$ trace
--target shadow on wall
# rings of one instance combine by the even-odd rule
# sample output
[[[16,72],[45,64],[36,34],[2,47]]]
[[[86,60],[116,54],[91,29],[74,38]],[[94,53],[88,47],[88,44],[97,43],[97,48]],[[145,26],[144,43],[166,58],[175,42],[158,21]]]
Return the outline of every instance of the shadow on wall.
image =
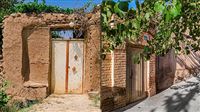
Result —
[[[126,88],[118,87],[110,87],[102,86],[101,89],[101,108],[103,112],[109,112],[120,107],[122,107],[126,105]]]
[[[164,99],[165,104],[164,102],[165,110],[167,112],[189,112],[190,104],[191,101],[196,100],[198,100],[194,98],[196,97],[194,96],[199,95],[200,91],[200,78],[199,76],[195,78],[199,81],[195,82],[197,81],[186,81],[186,84],[182,85],[172,86],[171,89],[173,89],[177,91],[177,93],[176,91],[173,95],[167,96],[166,97],[165,101]],[[155,112],[156,110],[157,109],[153,109],[149,112]]]
[[[190,54],[186,56],[187,55],[178,56],[177,59],[178,66],[181,68],[186,68],[184,69],[188,70],[189,74],[192,74],[198,72],[197,70],[199,66],[200,68],[200,52],[191,52],[191,54]]]
[[[30,77],[30,65],[29,58],[28,43],[28,38],[32,33],[33,31],[29,28],[24,28],[22,32],[22,75],[24,79],[25,83],[27,81],[29,81]]]
[[[102,112],[122,112],[129,109],[133,107],[139,103],[146,99],[146,97],[140,100],[139,100],[132,102],[127,101],[130,100],[127,95],[127,93],[126,88],[118,87],[108,87],[102,86],[101,89],[101,106]]]
[[[175,76],[176,68],[176,58],[174,53],[171,49],[171,51],[169,51],[166,55],[161,57],[162,56],[157,57],[157,67],[156,71],[157,69],[156,78],[156,88],[157,90],[155,91],[160,92],[166,89],[172,85],[173,85]]]
[[[195,75],[199,72],[198,68],[200,67],[200,52],[191,52],[191,54],[187,55],[181,55],[175,56],[175,53],[171,50],[170,52],[163,57],[158,57],[157,62],[158,62],[157,67],[157,75],[156,79],[157,83],[157,92],[161,92],[161,91],[166,89],[171,86],[176,82],[178,82],[184,80],[186,80],[184,79],[193,75]]]

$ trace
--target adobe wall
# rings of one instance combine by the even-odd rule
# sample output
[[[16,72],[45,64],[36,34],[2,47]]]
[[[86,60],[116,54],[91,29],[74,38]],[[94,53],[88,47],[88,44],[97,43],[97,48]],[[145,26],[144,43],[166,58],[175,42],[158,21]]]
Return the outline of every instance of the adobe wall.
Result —
[[[192,76],[199,72],[200,62],[200,52],[191,52],[191,54],[187,55],[183,55],[183,54],[175,56],[175,53],[171,50],[169,53],[162,57],[158,57],[158,63],[157,67],[158,71],[157,76],[157,88],[158,90],[162,90],[167,88],[174,84],[174,83],[179,82],[186,79],[187,78]]]
[[[22,13],[13,14],[5,18],[3,26],[3,37],[3,65],[6,79],[10,82],[10,86],[7,92],[11,95],[21,97],[28,99],[37,99],[44,98],[50,94],[49,90],[50,86],[51,57],[51,39],[50,30],[53,28],[78,28],[84,24],[85,34],[85,43],[86,47],[85,52],[86,52],[85,59],[85,63],[86,67],[85,69],[83,89],[85,93],[86,92],[93,90],[99,91],[100,85],[100,70],[98,61],[99,57],[100,35],[99,20],[100,22],[100,12],[96,11],[86,15],[87,16],[82,16],[79,14],[73,14],[69,15],[53,13],[39,14],[20,14]],[[70,26],[71,22],[73,22],[74,26]],[[92,38],[92,42],[89,38]],[[93,70],[96,69],[96,71]]]
[[[100,42],[101,34],[100,17],[100,11],[98,10],[94,10],[94,12],[88,16],[87,26],[86,35],[84,36],[88,37],[85,39],[86,46],[85,51],[86,56],[85,59],[85,74],[86,72],[85,82],[87,82],[87,85],[86,83],[84,92],[93,91],[100,91]]]

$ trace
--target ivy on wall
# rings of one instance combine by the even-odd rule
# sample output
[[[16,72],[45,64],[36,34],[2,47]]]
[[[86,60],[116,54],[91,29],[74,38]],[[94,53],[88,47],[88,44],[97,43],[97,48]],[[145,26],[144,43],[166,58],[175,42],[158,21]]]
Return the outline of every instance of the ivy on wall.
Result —
[[[113,0],[105,0],[102,4],[102,21],[103,39],[107,42],[103,46],[103,52],[108,52],[114,49],[121,44],[123,44],[126,40],[133,41],[137,41],[142,35],[145,32],[153,36],[153,39],[147,41],[148,45],[144,46],[144,52],[141,54],[144,55],[146,59],[149,59],[152,54],[161,55],[166,54],[169,50],[174,49],[178,53],[184,53],[188,54],[192,51],[198,51],[200,48],[200,4],[199,0],[145,0],[142,2],[139,0],[135,0],[136,8],[129,8],[129,4],[134,1],[131,0],[125,1],[120,0],[116,2]]]

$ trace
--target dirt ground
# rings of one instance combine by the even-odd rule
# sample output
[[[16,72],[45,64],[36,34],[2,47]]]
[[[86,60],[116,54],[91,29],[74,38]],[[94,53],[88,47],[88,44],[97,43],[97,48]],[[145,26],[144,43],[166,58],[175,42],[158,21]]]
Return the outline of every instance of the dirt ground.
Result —
[[[29,112],[101,112],[98,106],[99,105],[94,103],[96,102],[92,100],[89,100],[89,97],[86,95],[52,95],[50,96],[44,100],[39,104],[34,105]]]

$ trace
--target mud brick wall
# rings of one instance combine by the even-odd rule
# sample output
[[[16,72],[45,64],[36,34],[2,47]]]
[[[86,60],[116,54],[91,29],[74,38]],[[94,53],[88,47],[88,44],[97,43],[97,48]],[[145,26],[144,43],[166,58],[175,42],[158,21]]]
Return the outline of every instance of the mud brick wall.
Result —
[[[44,98],[50,94],[49,89],[50,85],[51,57],[51,40],[50,31],[51,29],[62,28],[66,29],[67,28],[79,28],[81,25],[85,27],[85,51],[84,51],[86,55],[84,60],[85,62],[84,82],[83,86],[84,92],[93,91],[99,91],[100,85],[100,63],[99,59],[100,33],[100,10],[96,10],[93,12],[85,15],[75,14],[68,15],[64,14],[53,13],[33,14],[28,14],[20,13],[12,14],[5,18],[3,26],[3,37],[4,35],[3,43],[4,41],[3,48],[3,65],[6,79],[12,84],[7,91],[10,95],[20,97],[27,99],[39,99]],[[71,22],[73,22],[74,26],[70,26]]]
[[[99,91],[100,87],[100,42],[101,34],[100,17],[100,11],[96,11],[98,12],[94,12],[87,22],[87,31],[85,37],[86,37],[85,44],[86,42],[85,55],[86,55],[85,62],[85,81],[84,79],[85,85],[84,90],[85,92],[92,91]]]
[[[173,50],[172,50],[164,56],[161,56],[157,57],[157,63],[158,61],[157,68],[157,75],[156,79],[157,83],[157,87],[158,91],[161,91],[169,87],[174,84],[174,83],[179,82],[199,73],[200,61],[199,56],[200,58],[200,52],[191,52],[191,54],[187,55],[182,54],[175,56],[175,54]]]
[[[23,64],[22,68],[23,72],[22,74],[24,78],[24,81],[31,81],[46,84],[44,85],[48,85],[48,79],[50,60],[50,39],[49,28],[47,27],[45,27],[35,28],[37,29],[30,28],[24,29],[22,32],[22,39],[23,43],[22,47],[23,51],[22,54],[23,58],[22,62]]]
[[[14,90],[19,90],[22,88],[23,84],[23,77],[21,73],[22,73],[22,53],[22,42],[21,33],[23,29],[23,27],[21,27],[21,25],[15,23],[15,25],[13,22],[9,21],[10,22],[6,22],[5,25],[3,33],[4,38],[3,39],[4,44],[3,45],[3,58],[4,56],[3,63],[4,70],[6,74],[5,76],[7,80],[8,78],[11,84],[11,88],[9,89],[9,93],[13,93],[16,94],[16,91]]]
[[[48,78],[50,61],[49,54],[49,41],[50,37],[48,28],[41,28],[43,27],[37,28],[27,28],[20,24],[16,24],[15,22],[7,22],[4,31],[4,37],[3,42],[4,40],[3,49],[3,55],[4,59],[3,65],[5,73],[6,78],[11,84],[10,88],[8,90],[8,94],[14,95],[22,97],[29,99],[38,99],[46,97],[46,94],[48,90]],[[14,28],[12,27],[15,26]],[[31,89],[34,88],[36,89]]]

